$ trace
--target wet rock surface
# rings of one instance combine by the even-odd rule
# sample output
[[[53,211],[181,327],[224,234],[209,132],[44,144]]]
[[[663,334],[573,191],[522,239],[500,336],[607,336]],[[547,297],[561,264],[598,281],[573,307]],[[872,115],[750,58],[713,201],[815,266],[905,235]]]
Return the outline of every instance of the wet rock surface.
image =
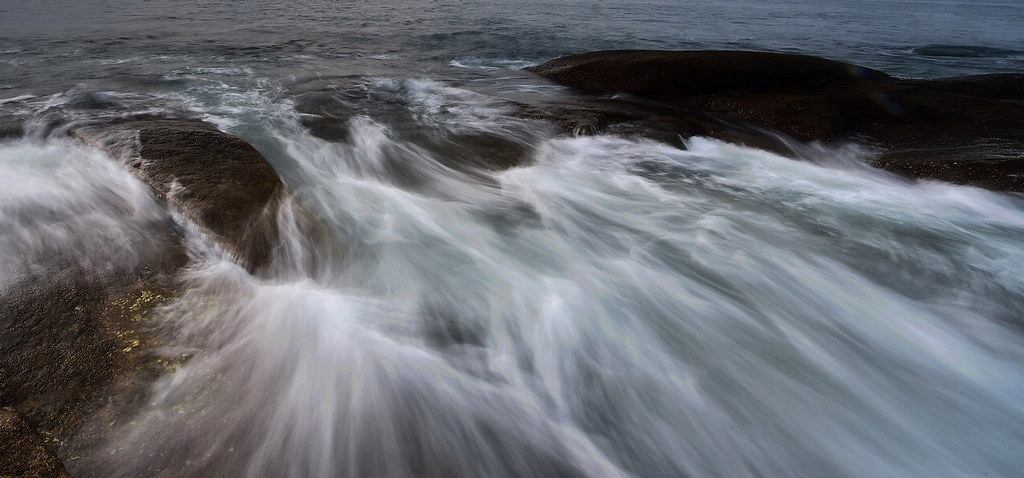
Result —
[[[556,59],[527,69],[564,83],[588,90],[626,93],[644,97],[683,98],[712,93],[737,91],[805,93],[831,91],[852,86],[890,81],[891,77],[879,71],[810,56],[740,51],[666,51],[616,50],[585,53]]]
[[[147,331],[153,309],[175,296],[177,271],[189,260],[176,230],[169,221],[150,224],[148,237],[132,245],[133,259],[125,262],[83,260],[64,255],[33,262],[33,266],[16,275],[14,280],[0,284],[0,406],[12,406],[23,412],[58,444],[75,436],[85,418],[108,403],[122,383],[136,379],[141,371],[154,363],[145,350],[151,341]]]
[[[21,478],[59,478],[70,477],[54,450],[34,428],[23,414],[10,407],[0,408],[0,477]]]
[[[565,133],[575,135],[614,134],[626,137],[646,138],[684,148],[684,139],[693,136],[715,137],[729,142],[762,149],[785,155],[797,154],[783,135],[775,130],[753,124],[740,122],[693,110],[688,110],[650,102],[637,103],[630,101],[600,98],[589,100],[577,100],[571,103],[561,102],[524,105],[517,115],[524,118],[548,121],[556,125]]]
[[[0,118],[0,140],[23,137],[25,133],[25,128],[21,121],[15,118],[3,117],[5,118]]]
[[[105,150],[124,163],[128,170],[148,184],[155,192],[213,236],[251,269],[258,269],[267,263],[272,249],[277,240],[273,220],[285,189],[273,168],[255,148],[240,138],[222,132],[211,124],[194,120],[161,119],[136,121],[78,128],[73,131],[74,135]]]
[[[1002,74],[932,80],[894,78],[876,70],[809,56],[741,51],[601,51],[568,56],[527,69],[556,81],[588,91],[632,95],[619,101],[637,103],[653,101],[663,108],[676,108],[678,112],[665,115],[691,121],[697,111],[717,118],[775,131],[801,141],[841,142],[854,141],[878,146],[883,151],[874,165],[910,177],[940,180],[1020,193],[1024,191],[1024,94],[1024,75]],[[735,128],[725,127],[718,131],[707,127],[708,135],[728,140]],[[681,128],[685,136],[700,130]],[[754,146],[750,140],[737,142]]]
[[[330,141],[348,141],[352,138],[348,123],[352,116],[352,105],[343,100],[343,96],[332,90],[321,90],[302,93],[296,97],[293,106],[299,117],[300,123],[309,129],[310,133],[317,137]]]
[[[326,85],[319,82],[305,85],[297,91],[293,101],[293,107],[301,124],[314,136],[330,142],[353,143],[352,120],[359,116],[390,125],[389,134],[415,148],[422,148],[444,165],[462,173],[474,174],[480,170],[489,171],[507,169],[527,162],[529,155],[529,141],[521,131],[506,131],[501,134],[480,129],[451,127],[453,125],[425,124],[417,119],[422,107],[409,98],[416,95],[405,85],[397,84],[386,87],[374,87],[368,79],[346,78],[333,78]],[[420,172],[410,171],[402,186],[413,187],[425,180]],[[399,155],[391,153],[385,160],[390,162],[389,169],[398,170],[409,167],[404,160],[391,161]],[[519,105],[506,104],[512,110]]]
[[[160,339],[153,332],[155,309],[179,295],[178,271],[189,261],[178,226],[165,214],[142,226],[120,257],[76,257],[79,248],[58,249],[23,258],[24,266],[0,286],[0,406],[11,407],[11,413],[26,417],[27,432],[18,427],[19,436],[36,433],[35,425],[66,458],[96,442],[129,410],[142,405],[150,383],[166,371],[170,360],[157,354]],[[106,150],[151,187],[154,192],[191,219],[254,270],[268,263],[277,235],[276,219],[281,204],[286,204],[298,227],[323,241],[329,241],[312,216],[292,200],[283,200],[284,187],[273,169],[251,145],[208,124],[194,120],[152,119],[78,128],[75,135]],[[19,457],[5,463],[1,476],[65,476],[28,459],[38,454],[33,443],[15,440],[1,444],[10,448],[3,456]]]

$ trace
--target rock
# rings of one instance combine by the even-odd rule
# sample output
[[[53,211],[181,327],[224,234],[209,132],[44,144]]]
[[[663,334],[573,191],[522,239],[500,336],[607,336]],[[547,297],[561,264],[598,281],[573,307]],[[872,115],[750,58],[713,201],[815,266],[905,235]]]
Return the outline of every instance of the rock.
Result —
[[[413,143],[430,151],[439,162],[452,169],[470,174],[480,171],[494,171],[508,169],[525,163],[529,157],[530,149],[527,143],[501,134],[482,131],[454,132],[440,132],[427,130],[410,138]]]
[[[255,148],[240,138],[221,132],[213,125],[197,120],[160,119],[136,121],[78,128],[72,131],[74,135],[105,150],[125,164],[126,168],[150,186],[155,192],[201,227],[253,271],[268,263],[277,235],[274,221],[278,206],[285,192],[283,185],[273,168]]]
[[[117,259],[60,254],[26,258],[27,269],[17,273],[0,290],[0,406],[16,406],[57,441],[88,442],[94,438],[80,436],[82,425],[102,409],[108,415],[117,415],[111,408],[129,407],[143,399],[147,385],[161,373],[157,358],[149,352],[154,338],[147,327],[149,311],[178,295],[177,271],[188,261],[179,233],[168,216],[150,223],[131,246],[132,254]],[[124,161],[127,168],[254,269],[267,262],[276,236],[275,218],[284,186],[266,160],[249,144],[206,123],[186,120],[147,119],[115,124],[78,128],[74,133]]]
[[[76,433],[83,420],[111,396],[116,385],[136,373],[151,359],[142,352],[150,341],[146,328],[151,310],[177,295],[176,273],[188,260],[174,230],[167,225],[166,229],[153,228],[154,251],[140,263],[121,268],[87,268],[67,256],[39,266],[40,270],[24,273],[0,290],[0,406],[14,406],[24,411],[43,429],[59,440],[66,440]]]
[[[803,141],[861,141],[883,147],[884,151],[874,165],[910,177],[935,179],[1021,193],[1024,189],[1024,86],[1024,75],[991,75],[933,80],[897,79],[876,70],[810,56],[757,52],[719,51],[606,51],[567,56],[528,69],[549,78],[588,91],[624,93],[679,109],[678,116],[689,118],[695,110],[729,120],[774,130]]]
[[[307,127],[312,135],[328,141],[345,142],[350,140],[351,136],[348,123],[352,115],[350,106],[340,95],[333,91],[310,91],[295,97],[294,108],[300,116],[300,122]]]
[[[10,139],[23,137],[25,134],[25,129],[22,122],[13,118],[0,118],[0,140]]]
[[[71,478],[55,452],[29,422],[23,414],[10,407],[0,408],[0,477],[23,478]]]
[[[26,412],[55,442],[80,451],[103,441],[116,422],[145,401],[149,384],[164,372],[168,360],[157,356],[150,312],[178,295],[177,271],[189,261],[178,231],[168,215],[148,222],[123,257],[78,257],[83,251],[72,248],[25,258],[25,270],[16,272],[0,289],[0,406],[13,406]],[[278,239],[277,214],[289,217],[288,226],[307,247],[296,252],[285,247],[282,258],[290,267],[303,266],[312,274],[319,273],[318,256],[305,253],[310,248],[344,254],[337,240],[287,192],[271,166],[251,145],[206,123],[189,120],[151,119],[77,128],[73,134],[108,151],[165,200],[185,214],[254,270],[267,265]],[[28,445],[12,445],[10,456],[32,452]]]
[[[293,106],[299,117],[300,122],[314,136],[332,142],[352,142],[350,123],[356,112],[372,110],[383,117],[398,141],[407,141],[434,153],[436,158],[446,166],[471,174],[481,170],[503,170],[522,164],[529,157],[528,141],[519,141],[510,134],[500,134],[484,131],[450,131],[439,128],[425,127],[416,120],[407,103],[408,99],[395,91],[384,90],[368,93],[366,84],[353,82],[339,79],[340,85],[320,86],[316,89],[299,93],[294,97]],[[409,166],[396,162],[388,165],[398,173],[398,183],[404,187],[414,186],[425,180],[418,171],[402,171]]]
[[[107,210],[111,219],[125,214],[125,227],[98,231],[89,228],[107,226],[107,222],[86,221],[76,226],[75,218],[94,214],[92,204],[67,207],[29,200],[23,208],[19,201],[1,205],[0,214],[25,237],[20,241],[4,242],[4,252],[12,255],[0,277],[0,406],[11,406],[25,413],[57,445],[77,435],[84,420],[109,402],[127,403],[122,384],[135,381],[141,391],[151,382],[135,380],[155,361],[146,351],[153,338],[148,329],[152,310],[177,295],[177,272],[189,260],[177,229],[169,214],[144,205],[137,211],[129,194],[123,203],[106,194],[88,195],[78,201],[105,203],[97,210]]]
[[[550,103],[543,105],[522,105],[518,115],[523,118],[549,121],[559,126],[564,132],[575,135],[612,134],[628,137],[648,138],[678,147],[684,147],[684,138],[695,136],[715,137],[729,142],[770,151],[783,155],[795,154],[789,143],[781,138],[778,132],[764,127],[735,121],[696,111],[649,103],[638,104],[626,101],[606,99],[574,99],[572,103]]]
[[[786,54],[739,51],[649,51],[617,50],[591,52],[559,58],[527,69],[547,77],[583,89],[627,93],[647,98],[656,97],[684,97],[724,92],[772,92],[808,93],[832,91],[853,86],[892,81],[888,75],[878,71],[815,57]]]

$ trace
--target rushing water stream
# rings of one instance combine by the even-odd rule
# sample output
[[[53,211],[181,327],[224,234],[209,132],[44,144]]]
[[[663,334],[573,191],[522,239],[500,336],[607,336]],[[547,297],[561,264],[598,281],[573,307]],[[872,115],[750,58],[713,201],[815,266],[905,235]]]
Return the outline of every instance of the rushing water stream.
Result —
[[[156,314],[163,355],[192,357],[154,383],[149,402],[121,421],[110,440],[66,460],[71,471],[86,476],[448,477],[553,476],[849,476],[853,477],[1018,476],[1024,465],[1024,201],[1011,195],[933,182],[910,182],[862,165],[873,152],[850,145],[807,146],[805,162],[704,138],[685,138],[685,150],[645,139],[562,134],[546,122],[515,115],[514,102],[576,95],[515,68],[575,47],[510,46],[511,55],[495,47],[510,38],[465,33],[482,46],[451,59],[432,57],[452,40],[436,37],[417,60],[397,33],[378,52],[354,25],[360,53],[348,58],[311,41],[254,55],[224,49],[225,38],[281,27],[263,17],[243,30],[208,35],[222,54],[188,57],[206,44],[127,55],[133,40],[152,50],[164,31],[103,45],[103,56],[78,58],[69,44],[19,31],[4,39],[5,62],[21,68],[1,79],[0,112],[25,123],[26,137],[0,139],[0,285],[57,253],[98,267],[132,261],[151,224],[168,216],[144,186],[97,150],[64,138],[66,130],[87,121],[145,114],[196,115],[248,140],[264,153],[300,202],[326,226],[331,240],[315,242],[299,235],[287,213],[278,218],[286,246],[279,249],[267,274],[253,277],[179,216],[191,257],[182,294]],[[329,140],[311,134],[295,104],[309,91],[325,93],[345,105],[345,134]],[[947,71],[958,74],[990,54],[999,65],[1019,65],[1020,53],[1004,49],[973,56]],[[498,154],[520,155],[521,166],[499,171],[477,167]],[[654,38],[599,45],[672,47],[665,29]],[[907,71],[931,71],[941,66],[928,59],[905,63]],[[389,15],[366,6],[364,20],[378,26]],[[75,41],[98,36],[71,22]],[[31,82],[56,71],[52,86]],[[503,35],[516,28],[512,21],[495,30]],[[694,45],[722,46],[701,36]],[[435,24],[444,11],[422,15]]]

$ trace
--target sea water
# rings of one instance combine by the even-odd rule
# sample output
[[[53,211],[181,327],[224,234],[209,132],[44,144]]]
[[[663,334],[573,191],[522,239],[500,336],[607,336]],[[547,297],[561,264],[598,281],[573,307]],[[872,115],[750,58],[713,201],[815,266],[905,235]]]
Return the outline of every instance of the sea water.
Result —
[[[819,55],[915,78],[1020,71],[1024,65],[1024,6],[1016,2],[747,1],[476,1],[90,2],[0,2],[0,124],[19,123],[25,134],[0,141],[0,285],[58,253],[97,265],[127,258],[148,222],[166,215],[141,184],[97,151],[65,138],[77,124],[142,115],[200,117],[255,144],[328,232],[329,244],[305,242],[286,213],[277,219],[285,241],[266,274],[254,277],[178,215],[191,257],[180,296],[153,315],[166,355],[192,357],[153,383],[147,403],[123,416],[110,439],[64,461],[75,476],[541,476],[921,476],[1018,476],[1024,465],[1024,203],[1019,197],[949,184],[907,181],[863,165],[875,152],[850,143],[809,146],[803,162],[706,138],[681,138],[686,148],[611,135],[576,136],[516,113],[520,104],[581,96],[519,69],[557,56],[595,49],[754,49]],[[333,101],[346,132],[335,139],[312,135],[296,105],[311,92]],[[500,171],[476,167],[512,150],[521,165]]]

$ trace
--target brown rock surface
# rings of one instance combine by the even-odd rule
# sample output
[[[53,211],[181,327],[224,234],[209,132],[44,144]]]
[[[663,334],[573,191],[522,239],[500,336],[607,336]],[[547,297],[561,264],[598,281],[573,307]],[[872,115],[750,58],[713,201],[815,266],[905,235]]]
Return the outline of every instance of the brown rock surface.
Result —
[[[58,446],[73,438],[76,444],[98,439],[103,427],[90,426],[88,433],[81,427],[100,411],[107,420],[144,399],[148,384],[163,371],[162,360],[150,351],[157,338],[149,331],[151,310],[177,296],[177,272],[188,260],[178,232],[167,216],[153,221],[131,246],[132,252],[119,259],[85,258],[64,254],[26,259],[31,265],[0,285],[0,406],[12,406],[25,412]],[[124,161],[127,168],[255,269],[268,261],[277,229],[273,221],[284,188],[273,169],[251,145],[204,122],[183,120],[142,120],[81,128],[74,133]],[[28,442],[10,441],[5,456],[23,457],[36,452]]]
[[[12,408],[6,407],[0,409],[0,478],[70,478],[70,476],[52,448],[28,421],[24,415]]]
[[[874,165],[906,176],[972,184],[998,190],[1024,192],[1024,106],[1024,75],[1009,74],[928,80],[894,78],[876,70],[809,56],[743,51],[599,51],[560,58],[528,69],[551,79],[589,91],[625,93],[679,109],[679,117],[690,117],[694,111],[710,113],[725,119],[770,128],[803,141],[859,141],[881,146],[885,151]]]
[[[177,270],[186,263],[187,257],[176,232],[169,223],[157,222],[149,229],[150,236],[141,244],[134,244],[139,262],[99,267],[84,265],[73,257],[56,257],[20,274],[12,281],[0,284],[0,406],[13,406],[28,413],[34,422],[56,439],[62,441],[74,435],[85,417],[107,400],[115,385],[133,375],[152,360],[142,352],[149,341],[145,329],[152,309],[175,296]]]
[[[141,179],[162,197],[212,235],[251,269],[258,269],[267,263],[277,238],[273,220],[285,189],[274,169],[256,149],[242,139],[220,131],[213,125],[197,120],[153,119],[78,128],[72,133],[89,143],[99,146],[124,163],[128,170]]]

